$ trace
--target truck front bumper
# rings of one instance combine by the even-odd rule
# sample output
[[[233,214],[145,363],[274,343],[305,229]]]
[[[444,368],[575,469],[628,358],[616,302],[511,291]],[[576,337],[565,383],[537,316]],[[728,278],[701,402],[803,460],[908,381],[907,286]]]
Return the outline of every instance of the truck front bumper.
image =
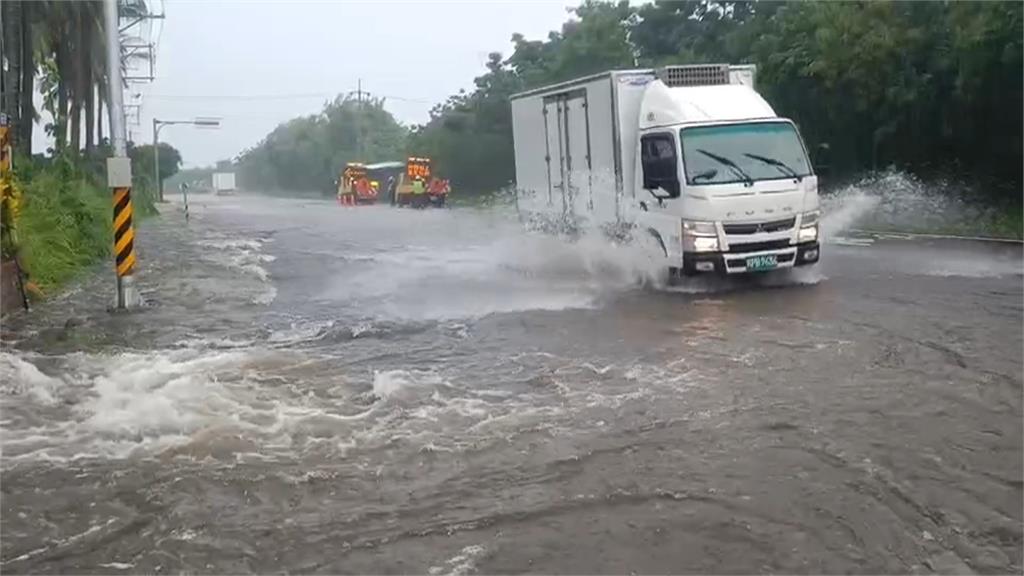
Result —
[[[777,249],[752,252],[722,252],[700,253],[684,253],[681,271],[683,275],[689,276],[707,273],[729,274],[750,273],[810,265],[818,262],[820,258],[820,244],[816,242],[810,242]],[[748,270],[747,266],[748,260],[761,256],[775,256],[776,266],[766,269]]]

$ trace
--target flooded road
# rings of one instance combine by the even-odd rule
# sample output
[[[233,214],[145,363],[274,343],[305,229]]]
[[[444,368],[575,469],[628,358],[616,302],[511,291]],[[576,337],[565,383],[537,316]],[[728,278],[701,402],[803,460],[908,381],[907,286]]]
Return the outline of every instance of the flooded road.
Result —
[[[148,308],[127,314],[108,314],[112,281],[106,270],[26,316],[4,319],[0,372],[3,441],[0,568],[6,573],[428,573],[1018,573],[1022,570],[1022,275],[1020,246],[849,236],[836,216],[820,267],[756,281],[703,280],[672,289],[645,288],[633,249],[589,238],[572,243],[529,233],[501,212],[394,210],[382,207],[343,209],[330,201],[197,196],[187,226],[176,209],[140,226],[140,283]]]

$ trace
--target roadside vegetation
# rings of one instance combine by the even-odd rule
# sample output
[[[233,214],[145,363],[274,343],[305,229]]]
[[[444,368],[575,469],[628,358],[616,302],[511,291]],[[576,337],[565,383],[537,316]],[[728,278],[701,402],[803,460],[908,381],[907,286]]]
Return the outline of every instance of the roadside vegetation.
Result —
[[[107,119],[105,98],[107,74],[104,45],[106,36],[100,0],[81,0],[74,2],[45,2],[26,0],[1,1],[3,50],[0,72],[3,87],[0,108],[12,128],[14,171],[5,176],[15,183],[18,196],[13,222],[17,247],[4,246],[5,257],[16,254],[36,294],[48,294],[89,267],[110,258],[113,243],[111,191],[106,187],[105,160],[110,154],[109,139],[104,136]],[[153,146],[128,146],[134,165],[133,205],[136,222],[156,212],[152,171]],[[42,109],[49,115],[44,130],[51,143],[44,154],[33,154],[33,126],[41,119],[33,98],[33,87],[42,93]],[[161,173],[165,178],[177,171],[182,159],[178,151],[161,143]],[[142,17],[148,10],[145,0],[121,0],[120,9],[124,17]]]
[[[4,246],[5,256],[15,253],[35,294],[48,294],[100,260],[110,259],[114,241],[112,228],[113,208],[111,192],[106,186],[104,162],[111,154],[110,139],[103,134],[110,115],[103,97],[108,76],[104,47],[107,32],[103,24],[102,1],[46,2],[27,0],[6,0],[0,4],[3,13],[2,96],[0,106],[12,129],[13,172],[5,176],[14,182],[18,195],[13,226],[17,247]],[[134,169],[132,202],[136,222],[156,212],[152,146],[135,147],[128,143]],[[33,96],[36,89],[42,93],[42,109],[49,117],[43,129],[52,142],[44,154],[33,155],[33,128],[40,118]],[[177,171],[182,159],[175,149],[161,144],[161,173],[165,178]],[[121,0],[121,15],[139,18],[148,11],[145,0]]]
[[[101,162],[60,157],[19,163],[17,172],[22,194],[16,226],[20,262],[37,295],[50,293],[90,266],[111,258],[112,242],[112,206],[111,191],[106,186]],[[151,179],[137,178],[132,198],[136,223],[157,212]]]

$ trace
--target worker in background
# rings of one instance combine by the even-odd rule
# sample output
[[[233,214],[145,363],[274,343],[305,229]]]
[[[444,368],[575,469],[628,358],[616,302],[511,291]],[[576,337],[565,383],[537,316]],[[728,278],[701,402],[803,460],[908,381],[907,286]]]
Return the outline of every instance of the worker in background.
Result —
[[[385,190],[391,204],[394,205],[397,200],[396,195],[396,191],[397,185],[396,180],[393,176],[389,176],[387,181]]]
[[[421,176],[417,176],[412,183],[413,206],[417,208],[421,208],[425,206],[427,200],[425,187]]]

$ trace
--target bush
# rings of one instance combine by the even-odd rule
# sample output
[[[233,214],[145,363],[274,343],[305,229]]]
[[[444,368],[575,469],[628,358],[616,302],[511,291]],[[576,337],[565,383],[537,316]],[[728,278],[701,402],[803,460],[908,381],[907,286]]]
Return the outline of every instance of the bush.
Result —
[[[110,258],[112,246],[112,208],[110,192],[66,161],[57,160],[46,166],[22,164],[19,168],[20,179],[23,184],[23,205],[17,224],[17,232],[23,264],[32,282],[44,289],[56,287],[71,279],[81,270],[105,258]]]

